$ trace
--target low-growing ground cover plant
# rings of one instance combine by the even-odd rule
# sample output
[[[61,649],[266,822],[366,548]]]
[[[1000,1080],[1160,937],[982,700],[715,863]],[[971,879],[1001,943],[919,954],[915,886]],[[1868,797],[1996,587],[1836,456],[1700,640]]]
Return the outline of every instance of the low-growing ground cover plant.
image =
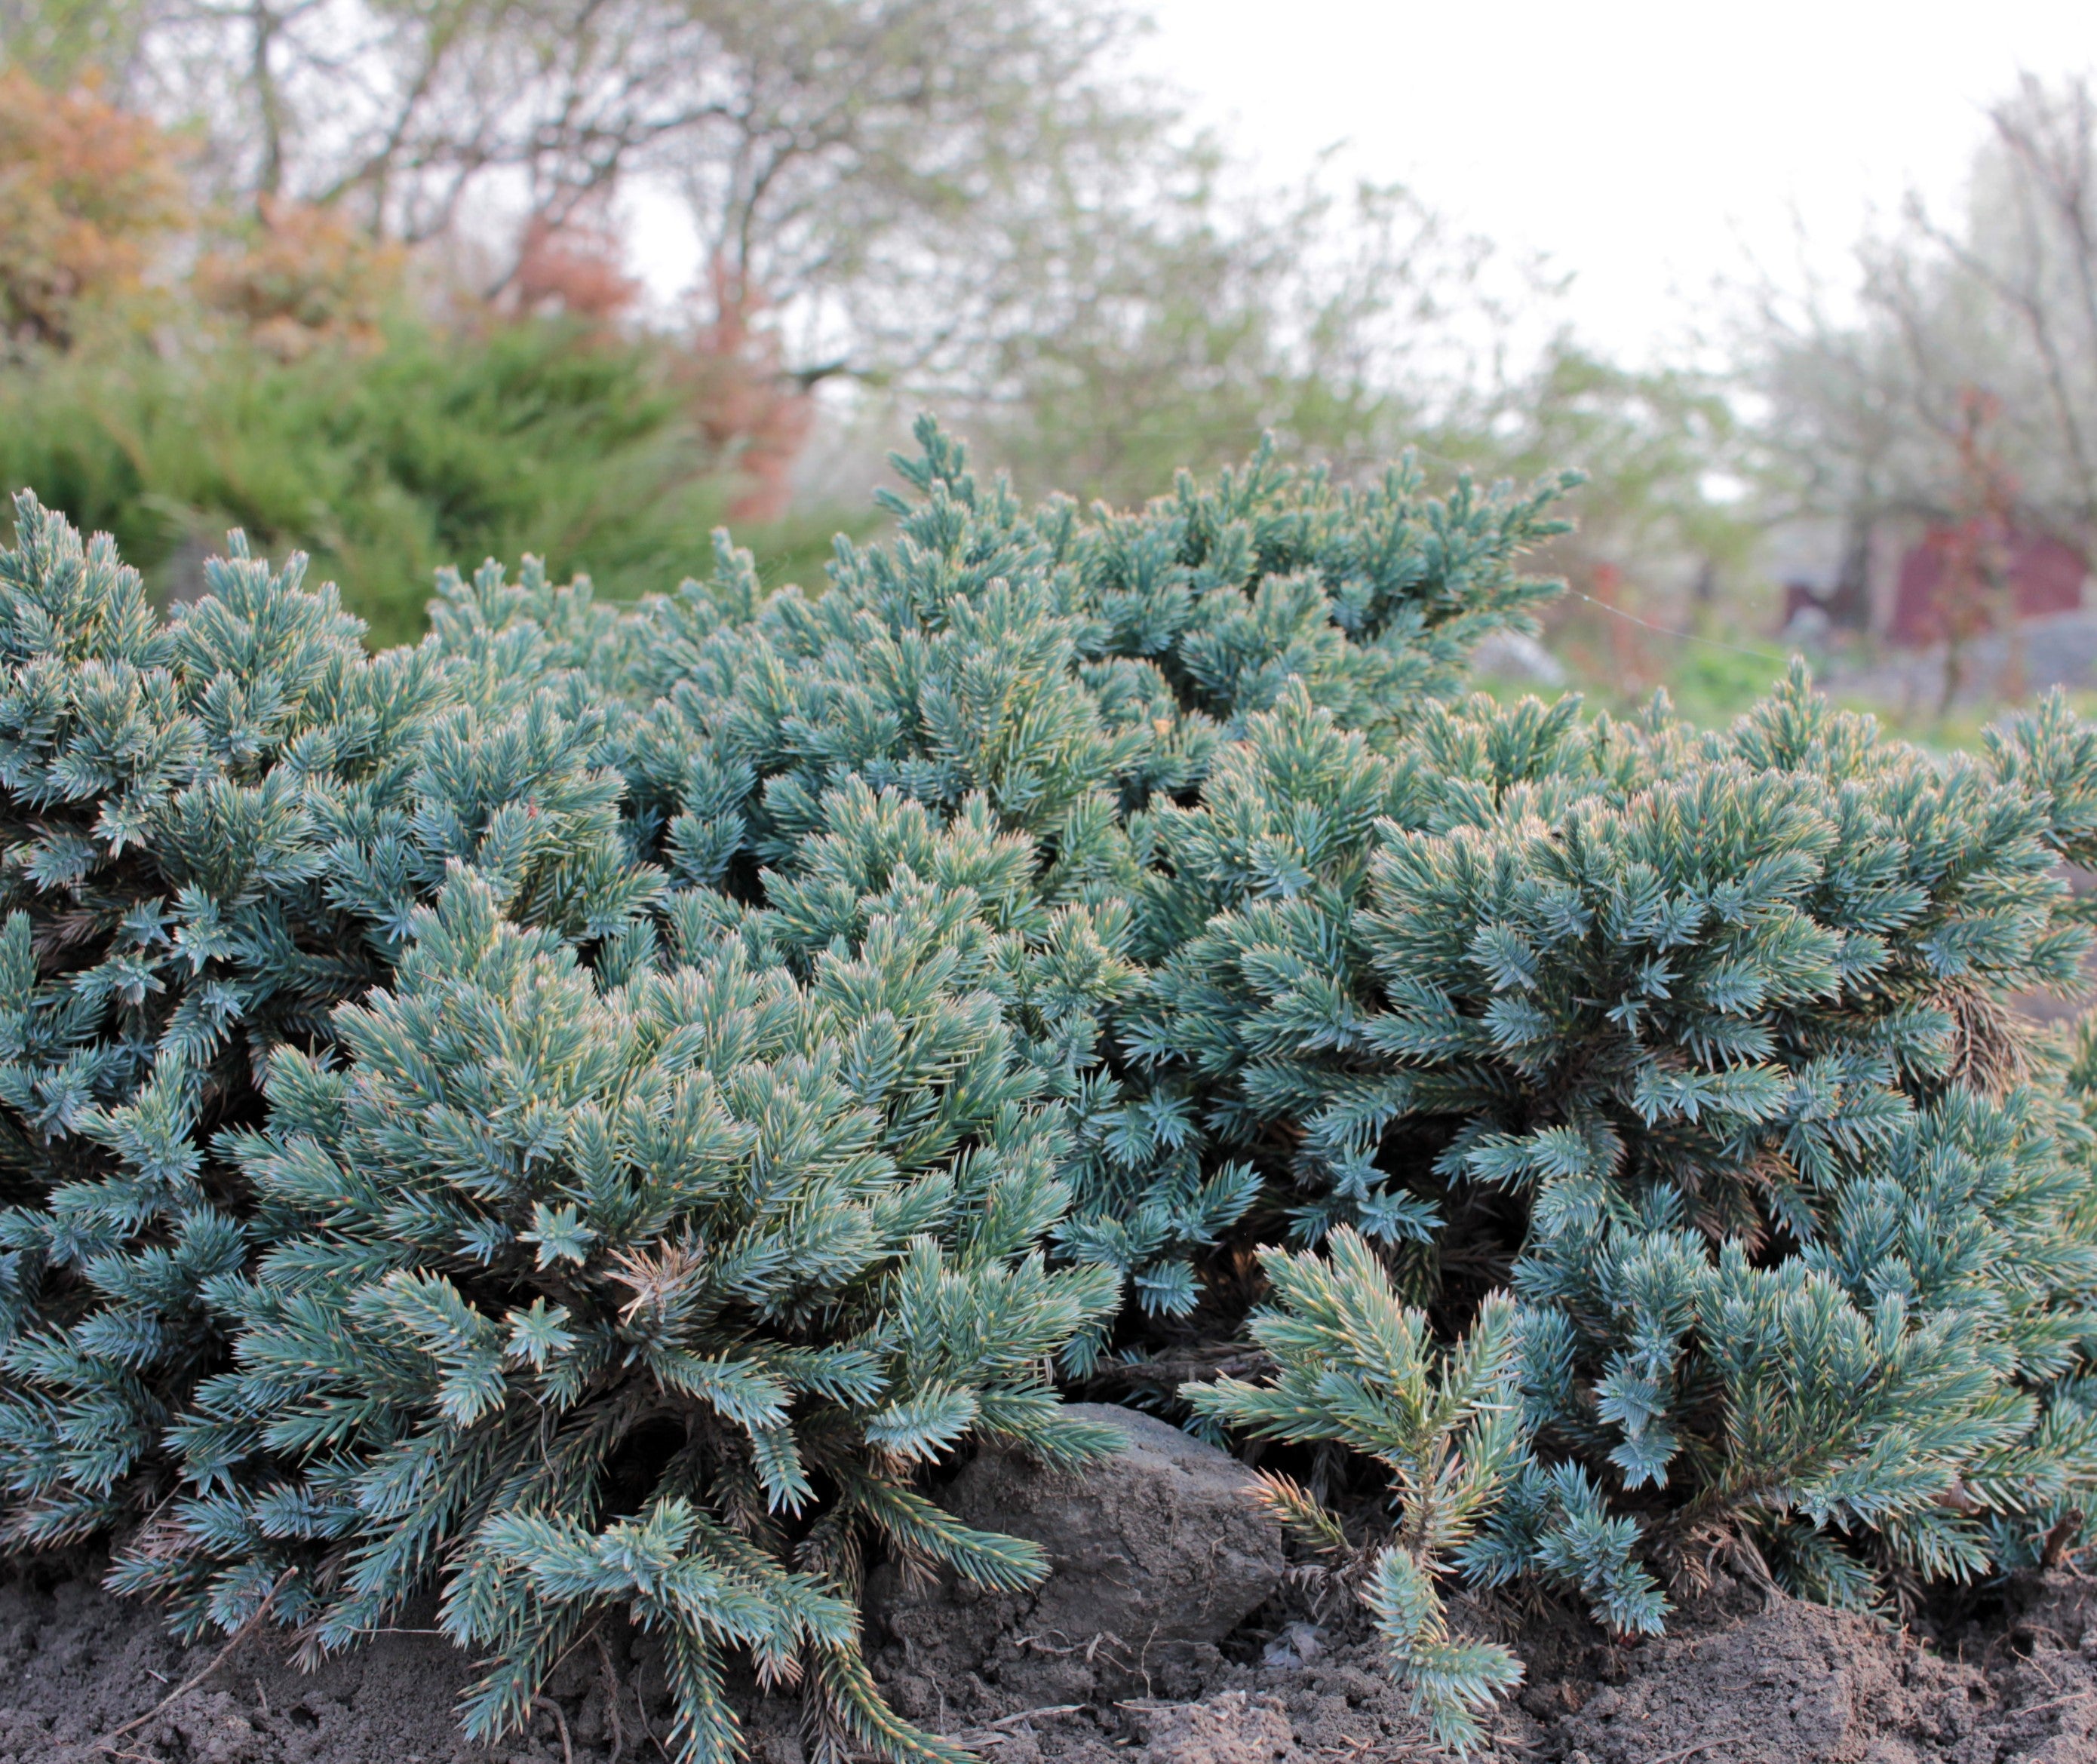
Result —
[[[141,1540],[119,1582],[178,1595],[198,1618],[236,1619],[270,1589],[322,1650],[388,1622],[433,1556],[448,1565],[444,1627],[497,1664],[466,1709],[468,1732],[499,1731],[527,1715],[545,1672],[612,1601],[664,1637],[689,1753],[730,1756],[737,1733],[720,1675],[724,1647],[747,1648],[767,1680],[808,1679],[820,1736],[930,1757],[951,1752],[887,1712],[858,1659],[856,1600],[866,1539],[1007,1590],[1040,1576],[1037,1549],[960,1527],[913,1488],[913,1474],[968,1434],[1078,1462],[1110,1442],[1061,1414],[1044,1363],[1117,1296],[1107,1270],[1046,1267],[1042,1241],[1064,1205],[1053,1115],[1028,1108],[1037,1075],[1015,1057],[991,978],[997,940],[914,881],[868,902],[864,938],[825,948],[803,984],[756,925],[691,895],[673,908],[680,960],[606,986],[555,933],[511,925],[488,882],[462,871],[426,913],[390,987],[337,1013],[352,1064],[335,1071],[287,1049],[269,1075],[270,1126],[232,1144],[263,1210],[287,1223],[248,1278],[221,1276],[212,1296],[241,1322],[234,1370],[207,1381],[175,1436],[198,1493]]]
[[[1057,1385],[1241,1328],[1272,1371],[1186,1390],[1193,1424],[1358,1455],[1333,1510],[1277,1472],[1267,1497],[1336,1578],[1358,1589],[1421,1709],[1460,1749],[1520,1662],[1451,1628],[1448,1585],[1555,1587],[1620,1630],[1663,1625],[1670,1589],[1724,1560],[1814,1596],[1867,1604],[2059,1557],[2090,1544],[2097,1204],[2077,1065],[2013,1014],[2014,993],[2076,984],[2089,932],[2058,870],[2097,857],[2097,735],[2052,703],[1945,762],[1829,709],[1797,674],[1728,731],[1461,696],[1464,653],[1551,592],[1518,568],[1567,484],[1429,496],[1410,466],[1353,489],[1268,455],[1131,513],[1021,503],[927,424],[888,541],[839,547],[826,592],[762,593],[751,560],[720,540],[711,576],[628,608],[493,566],[443,581],[423,643],[371,657],[326,593],[236,554],[201,604],[163,619],[112,555],[25,503],[0,570],[0,794],[9,916],[0,939],[0,1520],[15,1547],[107,1533],[121,1586],[167,1598],[190,1630],[275,1618],[325,1652],[435,1591],[446,1630],[488,1663],[463,1718],[491,1735],[526,1718],[551,1663],[598,1622],[628,1618],[662,1639],[690,1760],[736,1755],[731,1666],[803,1691],[816,1755],[951,1753],[884,1708],[860,1658],[858,1589],[878,1556],[1013,1588],[1042,1572],[1031,1545],[961,1528],[929,1498],[941,1469],[985,1442],[1079,1464],[1108,1442],[1062,1415]]]
[[[604,734],[601,714],[564,706],[549,683],[432,645],[370,657],[331,591],[304,589],[297,561],[277,572],[241,549],[212,567],[212,594],[173,621],[161,619],[105,540],[87,543],[27,497],[17,507],[18,548],[0,555],[0,808],[7,843],[0,864],[5,1158],[0,1191],[0,1536],[20,1544],[66,1542],[137,1516],[165,1493],[164,1434],[184,1393],[224,1347],[224,1331],[200,1296],[207,1278],[240,1267],[254,1237],[252,1196],[215,1146],[221,1129],[252,1122],[271,1051],[328,1040],[331,1010],[387,973],[413,909],[459,860],[504,878],[519,917],[579,933],[620,923],[654,893],[652,873],[624,860],[617,775],[591,763]]]
[[[1286,1439],[1350,1443],[1393,1464],[1402,1513],[1448,1454],[1458,1416],[1386,1420],[1377,1406],[1426,1373],[1419,1318],[1439,1316],[1460,1364],[1493,1363],[1518,1431],[1454,1561],[1488,1586],[1526,1574],[1577,1584],[1615,1626],[1655,1629],[1665,1611],[1648,1571],[1693,1575],[1723,1553],[1808,1595],[1855,1604],[2025,1565],[2088,1541],[2083,1495],[2097,1463],[2097,1419],[2085,1360],[2097,1292],[2097,1193],[2081,1106],[2006,1000],[2016,990],[2073,985],[2089,936],[2057,866],[2090,856],[2077,803],[2088,738],[2055,703],[2005,729],[1986,760],[1937,762],[1826,706],[1798,674],[1725,733],[1696,734],[1657,711],[1636,727],[1483,699],[1428,709],[1384,755],[1299,698],[1252,724],[1199,806],[1160,816],[1170,873],[1152,882],[1158,965],[1130,1035],[1151,1065],[1203,1098],[1203,1126],[1220,1147],[1270,1148],[1270,1188],[1299,1241],[1349,1231],[1339,1287],[1268,1260],[1278,1307],[1254,1324],[1283,1369],[1277,1384],[1192,1390],[1197,1410]],[[1465,1739],[1490,1672],[1414,1680],[1446,1737]],[[1371,1356],[1358,1372],[1328,1343],[1312,1395],[1294,1390],[1285,1345],[1319,1328]],[[1429,1600],[1404,1619],[1416,1648],[1439,1644],[1440,1608]],[[1362,1242],[1385,1247],[1382,1276],[1365,1276]]]

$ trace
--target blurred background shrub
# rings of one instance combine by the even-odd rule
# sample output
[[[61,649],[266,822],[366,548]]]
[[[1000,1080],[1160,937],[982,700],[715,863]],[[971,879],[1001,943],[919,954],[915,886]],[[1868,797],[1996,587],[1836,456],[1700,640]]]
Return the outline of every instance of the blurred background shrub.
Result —
[[[0,0],[0,479],[117,536],[163,597],[194,592],[200,557],[234,523],[274,550],[303,546],[383,641],[418,630],[432,570],[530,549],[620,600],[702,567],[705,530],[730,519],[770,580],[819,580],[829,531],[866,529],[865,492],[917,409],[936,409],[1026,490],[1136,503],[1257,442],[1355,477],[1408,444],[1432,467],[1521,480],[1569,462],[1587,472],[1578,525],[1547,559],[1572,585],[1542,641],[1482,658],[1508,689],[1569,683],[1616,707],[1666,685],[1699,716],[1730,715],[1805,648],[1836,692],[1944,741],[2040,685],[2097,685],[2097,610],[2082,607],[2097,513],[2097,105],[2088,79],[2022,81],[1989,111],[1963,211],[1913,200],[1858,243],[1846,277],[1779,275],[1748,262],[1697,311],[1695,342],[1621,359],[1574,327],[1559,271],[1460,226],[1412,189],[1355,177],[1340,154],[1278,184],[1138,72],[1140,12],[1121,0],[273,0],[220,11],[167,0]]]

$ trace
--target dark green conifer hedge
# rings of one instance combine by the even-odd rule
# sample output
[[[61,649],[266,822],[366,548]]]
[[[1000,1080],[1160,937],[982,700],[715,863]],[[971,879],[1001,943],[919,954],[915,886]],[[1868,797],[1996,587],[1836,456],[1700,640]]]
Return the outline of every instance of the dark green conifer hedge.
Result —
[[[1352,1450],[1389,1490],[1371,1532],[1277,1474],[1267,1498],[1368,1606],[1418,1705],[1460,1748],[1520,1663],[1448,1626],[1449,1581],[1555,1586],[1620,1630],[1660,1627],[1671,1587],[1724,1558],[1813,1596],[1867,1604],[2059,1558],[2095,1541],[2097,1190],[2081,1097],[2090,1065],[2022,1023],[2013,994],[2076,986],[2089,935],[2060,867],[2097,861],[2097,734],[2052,702],[1951,762],[1889,740],[1793,678],[1727,732],[1462,695],[1464,656],[1553,591],[1518,568],[1571,481],[1430,497],[1409,465],[1361,489],[1259,457],[1132,514],[1021,505],[928,424],[886,542],[839,547],[825,593],[770,594],[724,538],[710,578],[628,609],[493,567],[442,581],[425,641],[372,656],[333,598],[233,549],[204,602],[160,618],[112,553],[24,501],[0,590],[0,1526],[11,1548],[108,1536],[120,1587],[167,1598],[190,1630],[272,1617],[326,1652],[436,1590],[446,1630],[490,1664],[462,1715],[482,1735],[521,1721],[554,1659],[611,1613],[661,1636],[691,1760],[736,1754],[729,1658],[804,1692],[818,1754],[952,1755],[883,1707],[859,1654],[858,1589],[882,1555],[1015,1587],[1044,1571],[1031,1544],[961,1528],[926,1497],[941,1465],[988,1441],[1075,1464],[1109,1442],[1062,1416],[1057,1384],[1200,1327],[1246,1328],[1272,1372],[1186,1390],[1192,1425]]]

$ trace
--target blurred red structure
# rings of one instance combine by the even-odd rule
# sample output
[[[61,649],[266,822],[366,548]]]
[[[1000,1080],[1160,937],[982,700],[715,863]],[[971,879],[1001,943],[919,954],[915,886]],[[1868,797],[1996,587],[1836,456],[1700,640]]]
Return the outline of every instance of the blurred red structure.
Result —
[[[777,333],[762,322],[767,305],[761,292],[718,258],[710,267],[705,314],[669,355],[672,372],[685,396],[698,433],[737,482],[726,512],[733,521],[768,521],[783,514],[790,498],[792,468],[806,442],[815,410],[808,386],[784,368]],[[636,308],[643,285],[624,271],[619,234],[611,223],[572,217],[559,225],[534,219],[525,233],[519,263],[501,300],[511,311],[577,317],[609,333]]]
[[[1963,571],[1964,554],[1973,548],[1963,526],[1934,525],[1902,557],[1888,633],[1895,643],[1920,647],[1945,640],[1952,634],[1945,628],[1951,579]],[[1990,549],[1998,559],[2009,602],[2020,619],[2076,611],[2082,605],[2084,584],[2090,571],[2086,559],[2070,545],[2048,536],[1999,527],[1988,536]]]

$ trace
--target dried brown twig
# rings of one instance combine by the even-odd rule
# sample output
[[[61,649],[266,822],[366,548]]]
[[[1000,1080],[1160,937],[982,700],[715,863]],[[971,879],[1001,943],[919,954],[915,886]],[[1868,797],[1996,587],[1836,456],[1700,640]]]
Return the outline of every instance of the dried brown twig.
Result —
[[[252,1613],[238,1628],[217,1654],[204,1666],[150,1709],[92,1744],[98,1752],[115,1753],[116,1742],[147,1724],[203,1683],[223,1665],[260,1626],[295,1570],[287,1569],[279,1576]]]

